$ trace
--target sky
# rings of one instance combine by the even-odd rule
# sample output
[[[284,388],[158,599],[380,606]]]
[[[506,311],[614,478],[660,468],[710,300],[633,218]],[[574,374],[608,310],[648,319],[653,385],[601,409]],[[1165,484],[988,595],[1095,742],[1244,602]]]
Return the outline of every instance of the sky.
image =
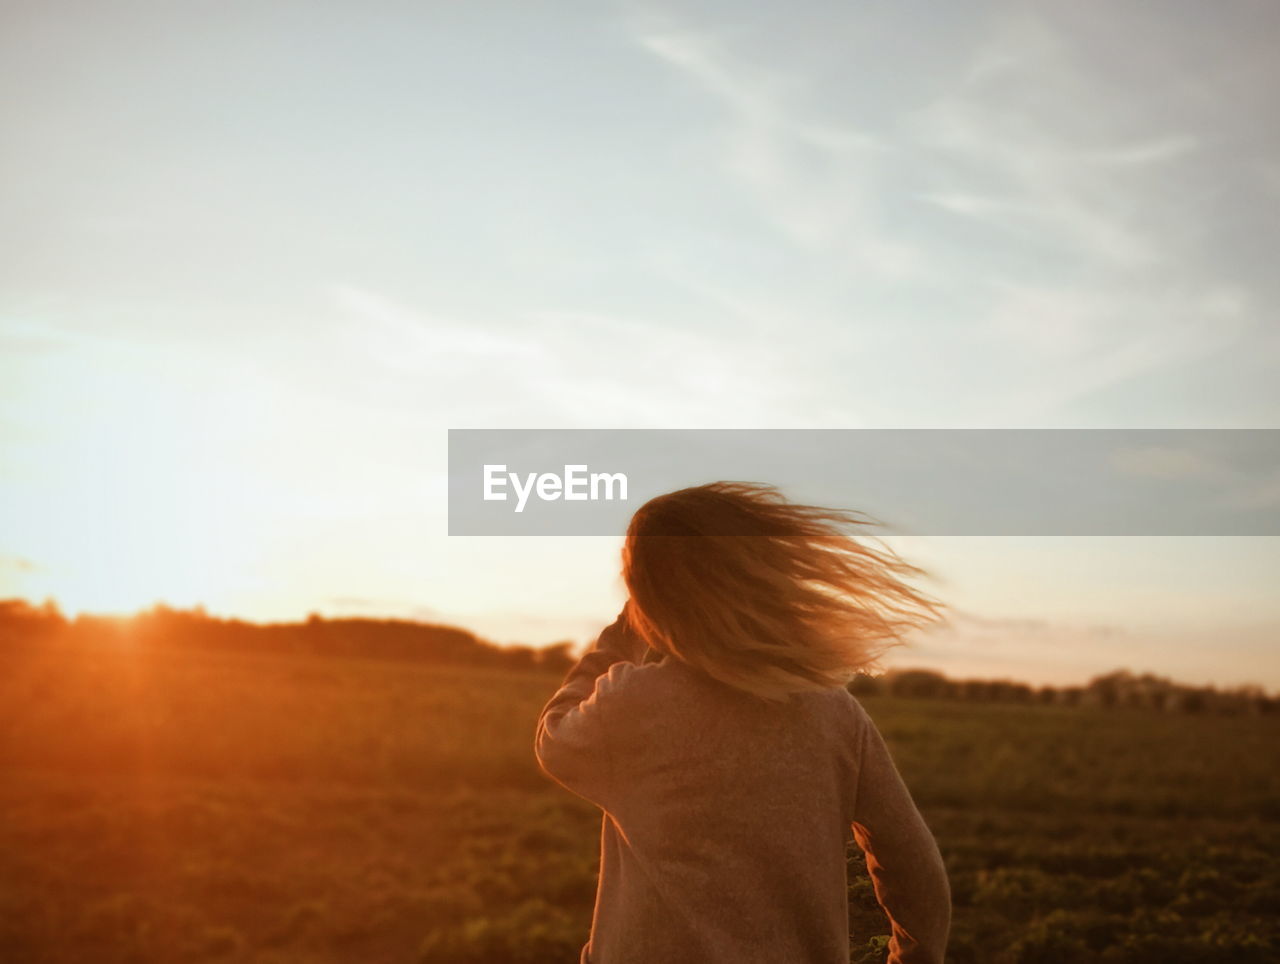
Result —
[[[451,538],[446,535],[446,437],[449,428],[1275,428],[1280,420],[1276,253],[1280,232],[1280,129],[1272,122],[1280,10],[1270,3],[600,3],[52,3],[0,3],[0,597],[56,598],[68,612],[132,611],[159,601],[258,620],[382,614],[462,624],[500,642],[587,641],[622,605],[617,538]],[[1280,539],[1260,538],[905,538],[894,546],[929,566],[954,618],[894,657],[954,673],[1073,683],[1120,666],[1196,682],[1280,684]]]

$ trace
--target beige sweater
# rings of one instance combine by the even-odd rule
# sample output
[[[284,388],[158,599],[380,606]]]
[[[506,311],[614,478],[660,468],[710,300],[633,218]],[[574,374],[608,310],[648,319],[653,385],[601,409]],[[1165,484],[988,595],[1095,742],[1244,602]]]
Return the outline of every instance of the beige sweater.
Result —
[[[876,894],[892,922],[891,963],[942,962],[950,923],[950,889],[941,857],[871,718],[845,688],[794,696],[789,704],[769,704],[726,685],[671,657],[660,658],[625,628],[621,618],[606,629],[570,672],[539,717],[534,753],[546,775],[603,810],[600,874],[591,932],[579,964],[849,964],[846,845],[851,835],[865,851]]]

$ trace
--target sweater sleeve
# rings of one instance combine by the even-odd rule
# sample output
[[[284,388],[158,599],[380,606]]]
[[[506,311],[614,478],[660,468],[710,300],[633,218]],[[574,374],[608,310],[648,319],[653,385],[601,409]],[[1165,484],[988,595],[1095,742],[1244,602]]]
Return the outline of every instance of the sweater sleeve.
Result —
[[[617,673],[609,672],[617,663],[641,661],[648,647],[628,627],[624,616],[620,615],[597,639],[569,671],[558,690],[542,710],[537,723],[534,746],[536,759],[542,771],[568,790],[604,808],[612,777],[612,761],[603,719],[603,705]]]
[[[937,844],[905,785],[872,718],[854,701],[861,724],[860,762],[855,795],[853,829],[856,842],[863,849],[877,898],[890,920],[892,932],[888,964],[942,964],[950,926],[951,902],[949,881]]]

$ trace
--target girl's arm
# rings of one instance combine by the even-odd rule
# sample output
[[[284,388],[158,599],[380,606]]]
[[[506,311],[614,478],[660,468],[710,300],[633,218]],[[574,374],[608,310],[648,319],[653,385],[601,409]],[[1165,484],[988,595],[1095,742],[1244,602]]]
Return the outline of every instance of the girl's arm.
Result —
[[[942,964],[950,926],[951,896],[945,866],[934,838],[913,801],[874,722],[856,701],[862,725],[860,764],[853,822],[854,838],[864,852],[877,899],[890,919],[892,931],[888,964]]]
[[[612,765],[602,717],[601,698],[612,685],[614,674],[609,671],[616,663],[640,663],[648,647],[630,628],[626,620],[624,608],[615,621],[605,629],[567,674],[559,689],[540,713],[535,736],[535,756],[543,772],[574,793],[602,807],[611,778]]]

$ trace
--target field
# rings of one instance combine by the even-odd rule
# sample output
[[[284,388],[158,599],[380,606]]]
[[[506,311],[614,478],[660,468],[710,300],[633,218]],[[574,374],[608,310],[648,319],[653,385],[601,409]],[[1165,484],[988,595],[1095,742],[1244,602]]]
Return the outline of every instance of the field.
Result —
[[[0,959],[9,962],[158,961],[572,963],[587,935],[594,893],[600,815],[538,773],[531,751],[535,715],[559,683],[559,675],[350,659],[51,646],[3,655],[0,696]],[[1280,960],[1280,718],[1192,717],[1135,711],[865,698],[947,859],[956,901],[950,959],[959,962],[1239,962]],[[849,851],[853,961],[880,961],[886,925],[875,904],[858,850]]]

